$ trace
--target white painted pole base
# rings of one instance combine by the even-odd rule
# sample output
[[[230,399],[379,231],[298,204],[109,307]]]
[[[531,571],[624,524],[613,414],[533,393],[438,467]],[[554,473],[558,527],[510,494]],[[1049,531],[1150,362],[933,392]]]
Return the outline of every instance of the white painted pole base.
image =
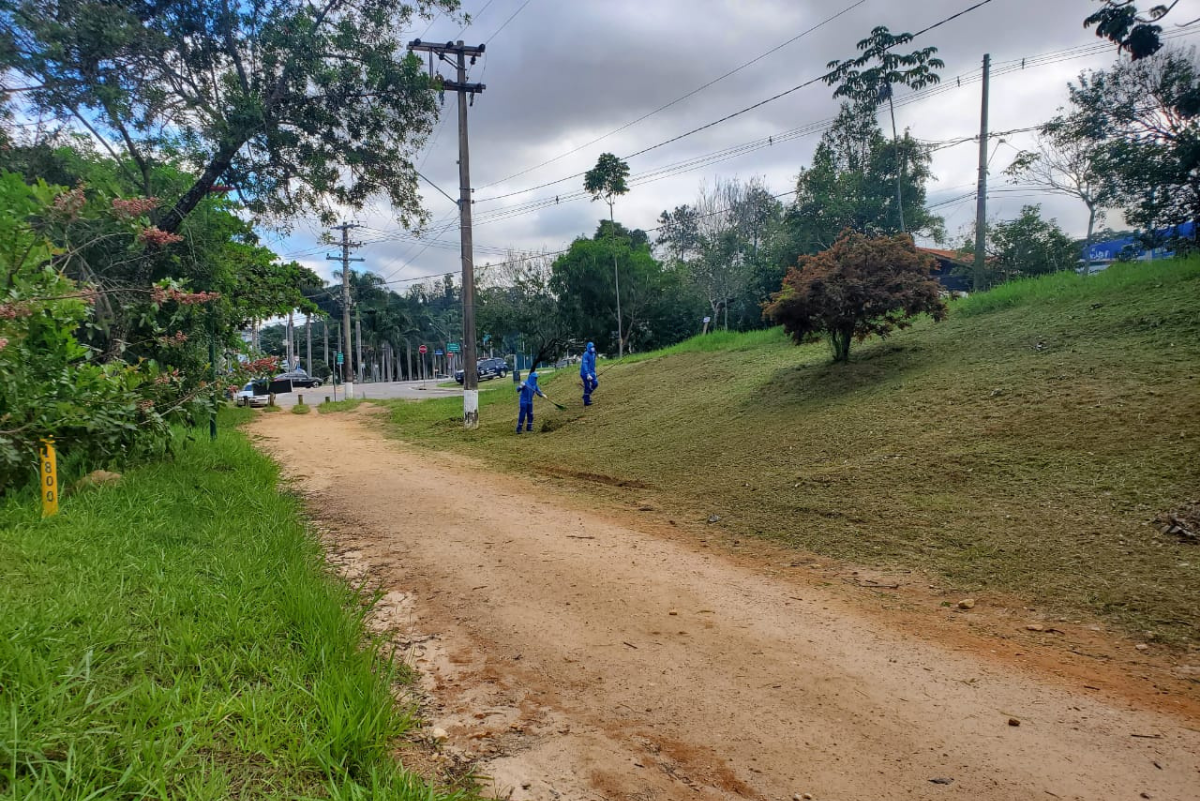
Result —
[[[464,416],[464,427],[469,430],[477,428],[479,423],[479,394],[478,390],[464,390],[463,400]]]
[[[344,400],[350,400],[354,398],[354,382],[350,381],[351,382],[347,382],[343,385],[344,389]]]

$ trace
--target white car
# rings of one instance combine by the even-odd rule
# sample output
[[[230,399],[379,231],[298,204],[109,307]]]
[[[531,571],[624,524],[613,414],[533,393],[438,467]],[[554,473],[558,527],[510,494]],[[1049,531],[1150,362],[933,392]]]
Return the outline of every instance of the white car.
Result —
[[[252,382],[245,385],[235,396],[235,404],[238,406],[259,407],[268,405],[269,399],[268,395],[256,393],[255,384]]]

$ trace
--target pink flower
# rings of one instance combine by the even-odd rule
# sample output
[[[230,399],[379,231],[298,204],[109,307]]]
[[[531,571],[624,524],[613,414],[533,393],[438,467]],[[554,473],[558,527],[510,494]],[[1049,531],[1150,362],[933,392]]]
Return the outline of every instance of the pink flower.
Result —
[[[55,211],[69,220],[75,219],[86,203],[86,198],[82,187],[77,187],[74,189],[57,196],[54,201],[53,207]]]
[[[0,350],[4,349],[8,344],[9,340],[6,338],[0,337]]]
[[[141,216],[159,206],[159,199],[155,197],[143,197],[145,198],[113,199],[112,204],[114,214],[118,219],[131,220]]]
[[[138,234],[138,240],[144,244],[160,247],[183,241],[183,237],[176,234],[164,231],[154,226],[148,226],[140,230]]]
[[[19,318],[31,316],[34,311],[27,305],[22,303],[15,302],[6,304],[0,304],[0,319],[4,319],[11,320]]]

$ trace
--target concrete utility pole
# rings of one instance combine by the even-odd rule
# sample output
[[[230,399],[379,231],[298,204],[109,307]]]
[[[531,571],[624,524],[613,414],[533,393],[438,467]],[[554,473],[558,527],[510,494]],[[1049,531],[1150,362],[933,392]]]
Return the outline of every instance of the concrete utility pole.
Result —
[[[306,344],[306,357],[305,370],[311,375],[313,374],[312,363],[312,343],[311,320],[311,314],[306,314],[305,324]]]
[[[356,354],[356,365],[358,373],[358,377],[360,381],[365,381],[366,371],[363,361],[362,352],[361,310],[360,308],[356,306],[355,324],[357,349]]]
[[[973,291],[979,292],[984,289],[985,266],[987,187],[988,149],[988,121],[989,99],[990,54],[985,54],[983,58],[981,123],[979,145],[979,169],[977,195],[977,223],[973,277]]]
[[[352,223],[344,223],[339,226],[334,226],[334,230],[340,230],[342,235],[342,253],[341,257],[327,256],[326,260],[342,261],[342,280],[343,288],[342,307],[343,371],[343,381],[345,388],[345,398],[349,401],[353,396],[353,382],[350,313],[351,300],[350,293],[350,262],[364,262],[363,258],[351,258],[350,253],[351,248],[359,248],[362,244],[349,241],[349,231],[360,226]]]
[[[432,74],[432,59],[434,55],[456,67],[456,80],[442,80],[442,90],[457,92],[458,98],[460,197],[459,201],[461,246],[463,309],[463,332],[462,355],[464,370],[464,424],[467,429],[478,428],[478,373],[472,365],[477,364],[474,298],[472,219],[468,137],[468,94],[472,103],[475,95],[484,91],[485,85],[481,83],[467,83],[467,57],[473,65],[477,58],[485,53],[485,45],[466,46],[462,40],[440,44],[427,44],[418,39],[408,45],[409,52],[425,52],[430,54],[430,70]]]

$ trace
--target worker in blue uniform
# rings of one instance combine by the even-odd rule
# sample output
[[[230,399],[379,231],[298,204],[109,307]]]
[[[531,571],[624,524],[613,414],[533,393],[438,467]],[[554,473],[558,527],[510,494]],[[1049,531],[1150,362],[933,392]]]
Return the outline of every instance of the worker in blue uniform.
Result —
[[[523,424],[526,431],[532,431],[533,421],[533,404],[535,395],[546,398],[545,394],[541,391],[538,385],[538,375],[535,370],[531,370],[524,381],[518,386],[519,400],[519,418],[515,433],[521,433]]]
[[[583,387],[583,405],[588,406],[592,405],[591,395],[598,385],[596,374],[596,350],[593,342],[588,342],[580,364],[580,376]]]

